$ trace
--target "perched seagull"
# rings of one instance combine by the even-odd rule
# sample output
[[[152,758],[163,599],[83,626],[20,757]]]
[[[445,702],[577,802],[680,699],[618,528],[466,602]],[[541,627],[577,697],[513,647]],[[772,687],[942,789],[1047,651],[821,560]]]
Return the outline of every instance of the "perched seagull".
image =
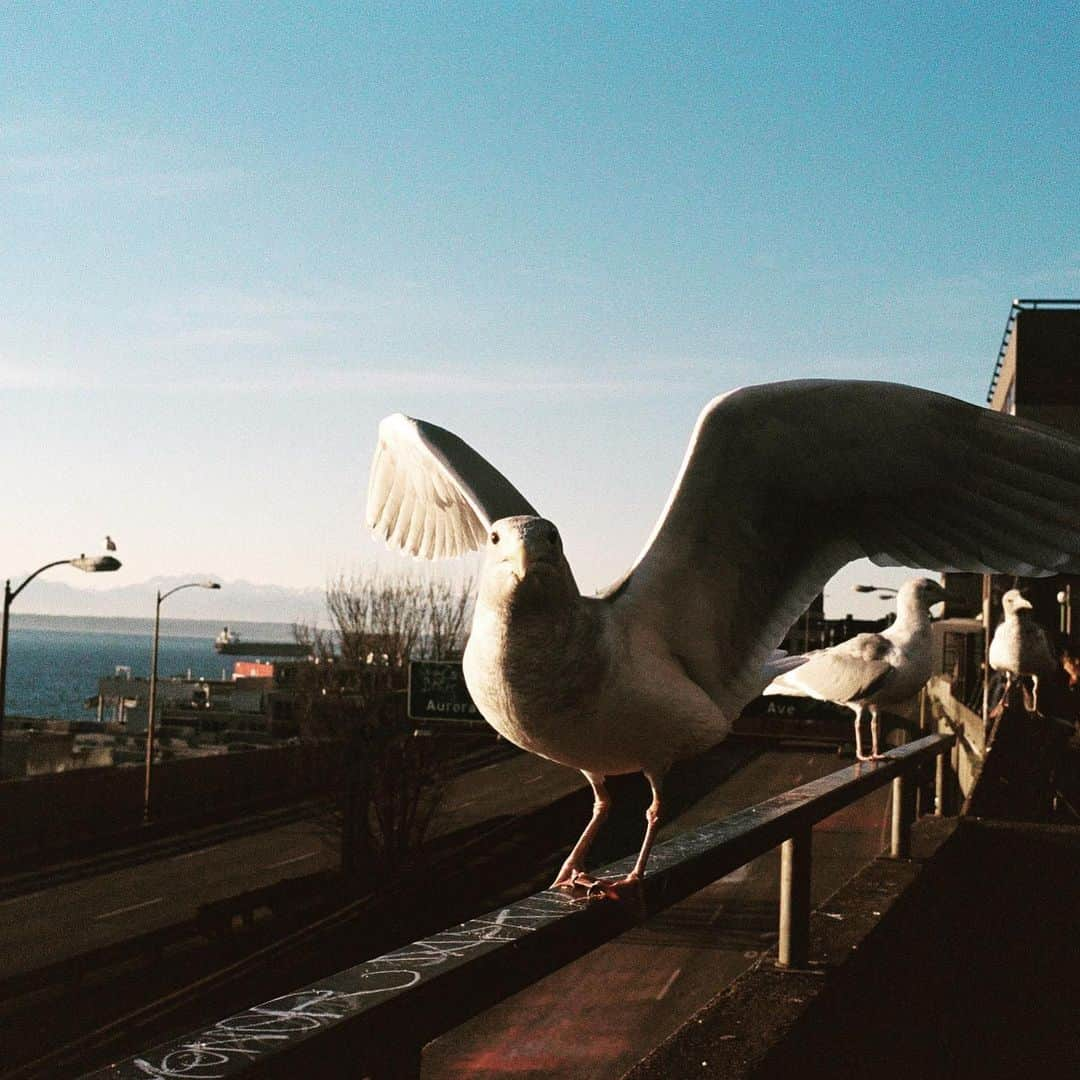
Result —
[[[883,633],[863,633],[833,647],[807,654],[804,663],[774,680],[763,692],[767,695],[781,694],[829,701],[846,706],[854,711],[856,757],[861,761],[879,759],[879,706],[907,701],[918,692],[932,674],[932,638],[929,608],[947,597],[944,588],[930,579],[917,578],[903,584],[896,596],[897,618]],[[871,754],[866,756],[862,750],[861,723],[867,710],[870,714]]]
[[[370,479],[366,524],[393,547],[428,560],[486,549],[463,673],[476,706],[499,733],[525,749],[582,771],[596,793],[592,817],[555,879],[554,886],[585,884],[585,855],[610,805],[603,778],[641,770],[653,792],[635,868],[618,886],[636,881],[644,872],[660,814],[662,780],[673,762],[723,740],[739,713],[787,664],[773,654],[784,634],[835,571],[865,555],[882,565],[1037,575],[1080,570],[1080,444],[1055,431],[923,390],[893,384],[849,381],[801,381],[742,388],[712,400],[699,418],[669,500],[640,556],[623,578],[599,597],[581,596],[563,552],[561,535],[504,476],[457,436],[435,425],[396,414],[382,421]],[[587,462],[568,460],[568,480],[587,472]]]
[[[1031,676],[1033,685],[1032,711],[1038,713],[1038,695],[1039,677],[1052,675],[1058,664],[1044,630],[1032,617],[1033,606],[1018,589],[1011,589],[1001,598],[1005,617],[995,630],[988,653],[989,664],[996,671],[1005,672],[1006,680],[1002,701],[1007,701],[1014,676]]]

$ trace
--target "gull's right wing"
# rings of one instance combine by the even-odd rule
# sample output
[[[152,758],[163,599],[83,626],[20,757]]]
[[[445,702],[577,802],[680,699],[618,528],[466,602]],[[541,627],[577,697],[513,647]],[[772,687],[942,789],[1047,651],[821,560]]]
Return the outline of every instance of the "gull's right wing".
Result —
[[[715,399],[701,414],[667,505],[635,567],[607,596],[621,617],[648,626],[700,686],[734,716],[763,686],[763,672],[772,650],[835,571],[851,560],[867,556],[879,565],[1037,576],[1080,572],[1080,443],[1059,431],[976,407],[930,391],[887,383],[843,381],[801,381],[744,388]]]
[[[428,559],[457,557],[483,547],[492,522],[513,515],[536,515],[536,511],[505,477],[456,435],[438,426],[395,413],[379,423],[379,436],[370,474],[365,524],[392,547],[417,557]]]

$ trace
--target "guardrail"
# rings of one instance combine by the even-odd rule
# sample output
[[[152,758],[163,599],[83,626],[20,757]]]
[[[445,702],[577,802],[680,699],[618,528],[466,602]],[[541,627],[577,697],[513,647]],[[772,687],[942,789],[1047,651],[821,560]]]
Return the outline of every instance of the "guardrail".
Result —
[[[427,1042],[774,848],[781,846],[779,967],[796,969],[807,964],[813,825],[887,783],[893,784],[890,856],[906,858],[915,810],[915,771],[936,757],[935,812],[941,814],[945,752],[953,745],[950,736],[931,735],[893,750],[878,762],[853,765],[660,844],[653,850],[648,874],[636,895],[623,899],[582,902],[558,890],[548,890],[343,971],[293,993],[262,1003],[200,1030],[89,1074],[94,1078],[180,1077],[198,1080],[308,1076],[397,1080],[420,1076],[421,1049]],[[633,867],[629,857],[599,871],[604,876],[623,876]]]

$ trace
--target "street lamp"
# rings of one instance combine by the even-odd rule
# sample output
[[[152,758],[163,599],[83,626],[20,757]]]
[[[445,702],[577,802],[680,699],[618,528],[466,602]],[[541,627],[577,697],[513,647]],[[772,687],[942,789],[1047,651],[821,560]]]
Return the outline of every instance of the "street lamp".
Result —
[[[8,658],[9,612],[11,603],[32,580],[44,571],[59,565],[70,565],[84,572],[110,572],[118,570],[121,566],[120,561],[111,555],[91,556],[81,555],[77,558],[57,560],[44,565],[32,573],[16,588],[12,590],[10,578],[5,581],[2,621],[0,625],[0,740],[2,740],[5,713]]]
[[[859,593],[878,593],[880,598],[887,599],[895,596],[897,592],[896,588],[892,587],[863,584],[856,584],[851,587],[853,591]]]
[[[206,581],[188,583],[177,586],[163,593],[157,589],[152,651],[152,659],[149,692],[145,763],[144,796],[144,822],[149,822],[151,815],[151,783],[155,722],[160,615],[160,610],[163,600],[182,589],[190,588],[221,589],[220,583]]]
[[[1056,598],[1060,606],[1060,632],[1065,635],[1071,638],[1072,630],[1071,603],[1071,583],[1065,585],[1064,589],[1057,593]]]

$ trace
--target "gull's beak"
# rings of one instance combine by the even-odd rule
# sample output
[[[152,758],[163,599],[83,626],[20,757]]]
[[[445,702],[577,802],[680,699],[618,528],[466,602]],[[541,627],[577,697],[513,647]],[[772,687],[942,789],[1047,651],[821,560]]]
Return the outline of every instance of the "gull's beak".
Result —
[[[1021,596],[1017,598],[1014,604],[1014,610],[1018,611],[1021,610],[1033,610],[1033,604],[1025,597]]]
[[[511,571],[519,581],[524,579],[536,566],[541,565],[551,566],[553,563],[549,546],[543,542],[526,537],[505,554],[504,559]]]
[[[520,542],[504,557],[517,581],[523,580],[527,573],[531,563],[525,542]]]

